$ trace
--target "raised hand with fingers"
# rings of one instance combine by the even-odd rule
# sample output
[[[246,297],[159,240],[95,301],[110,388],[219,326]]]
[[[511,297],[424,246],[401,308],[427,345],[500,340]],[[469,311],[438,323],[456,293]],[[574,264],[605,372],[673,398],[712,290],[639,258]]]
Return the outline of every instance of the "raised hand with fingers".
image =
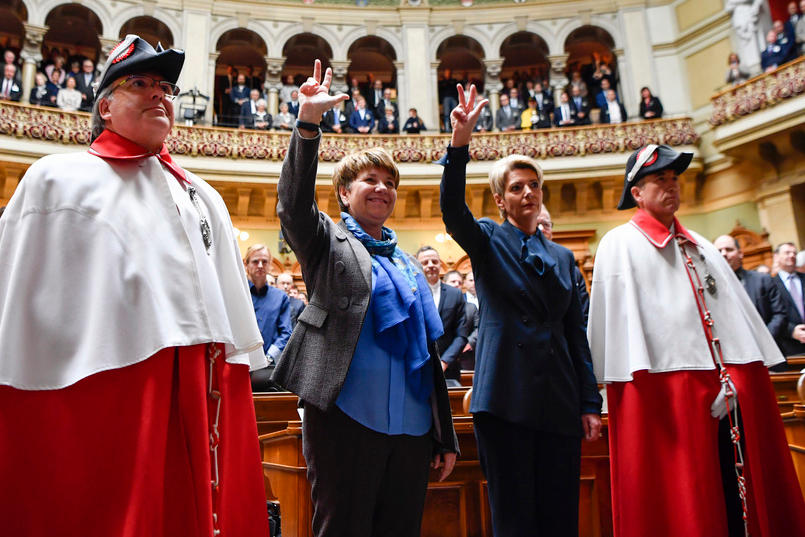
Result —
[[[451,111],[450,119],[453,131],[452,135],[451,144],[454,148],[468,145],[474,128],[480,115],[481,111],[488,103],[488,99],[483,99],[478,102],[477,90],[474,84],[470,86],[469,97],[466,96],[462,84],[457,85],[459,104]]]
[[[321,63],[319,59],[315,60],[313,73],[299,89],[299,99],[300,105],[298,119],[303,122],[319,124],[324,113],[340,102],[349,99],[348,95],[341,93],[330,95],[330,87],[332,80],[332,70],[328,67],[325,72],[323,81],[321,74]]]

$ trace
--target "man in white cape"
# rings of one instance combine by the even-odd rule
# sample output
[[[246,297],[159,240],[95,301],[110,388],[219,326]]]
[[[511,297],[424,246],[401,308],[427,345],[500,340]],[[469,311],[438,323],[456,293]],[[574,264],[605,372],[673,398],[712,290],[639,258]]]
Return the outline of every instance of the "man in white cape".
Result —
[[[688,167],[693,154],[677,152],[667,146],[648,145],[634,152],[628,160],[619,210],[640,207],[629,222],[605,234],[596,252],[588,331],[596,377],[607,385],[614,530],[617,537],[728,536],[775,537],[785,535],[805,535],[805,510],[766,366],[784,361],[772,338],[735,275],[711,243],[685,227],[674,217],[680,203],[678,176]]]
[[[118,536],[156,536],[267,535],[267,517],[249,369],[265,366],[262,343],[226,205],[212,187],[171,160],[165,142],[173,124],[173,103],[185,53],[153,47],[136,35],[129,35],[112,50],[96,94],[92,120],[93,142],[88,151],[44,157],[29,167],[0,221],[0,479],[0,515],[3,535]]]

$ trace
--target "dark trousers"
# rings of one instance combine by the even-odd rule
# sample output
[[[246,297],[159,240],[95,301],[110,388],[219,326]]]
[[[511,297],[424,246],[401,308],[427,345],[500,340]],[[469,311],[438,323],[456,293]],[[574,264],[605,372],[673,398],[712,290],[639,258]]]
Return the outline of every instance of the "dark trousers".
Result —
[[[349,417],[336,407],[326,413],[306,404],[303,422],[303,451],[308,467],[307,476],[311,485],[314,510],[312,526],[315,537],[419,537],[433,445],[430,436],[387,435],[370,430]]]
[[[729,537],[743,537],[745,533],[744,529],[742,505],[740,500],[735,467],[735,460],[734,447],[730,435],[729,419],[725,417],[719,421],[718,440],[719,456],[725,500]],[[740,442],[743,453],[746,449],[743,438],[743,427],[741,422],[739,409],[738,423],[741,435]],[[743,475],[746,476],[746,470]]]
[[[494,537],[578,537],[578,515],[581,438],[538,431],[508,422],[488,413],[474,413],[473,418],[481,466],[487,479]]]

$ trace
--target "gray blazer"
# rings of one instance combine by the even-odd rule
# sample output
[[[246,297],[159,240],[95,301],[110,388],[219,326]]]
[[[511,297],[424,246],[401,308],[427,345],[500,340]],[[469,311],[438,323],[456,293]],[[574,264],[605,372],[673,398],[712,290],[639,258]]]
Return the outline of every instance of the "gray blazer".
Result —
[[[349,368],[369,304],[371,292],[371,257],[363,245],[347,230],[343,223],[335,224],[329,216],[318,210],[314,196],[320,134],[314,139],[304,139],[295,128],[283,165],[278,186],[278,212],[284,237],[300,262],[303,276],[309,295],[309,303],[299,316],[297,325],[277,364],[272,380],[296,394],[306,403],[325,411],[333,406],[341,390]],[[435,388],[431,400],[434,418],[432,431],[438,452],[458,452],[458,444],[453,425],[446,385],[434,341],[429,343]]]

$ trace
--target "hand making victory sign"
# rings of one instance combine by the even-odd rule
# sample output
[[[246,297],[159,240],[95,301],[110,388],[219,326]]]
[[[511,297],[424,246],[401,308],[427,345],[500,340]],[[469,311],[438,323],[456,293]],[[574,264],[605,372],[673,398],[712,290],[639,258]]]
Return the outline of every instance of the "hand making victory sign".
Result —
[[[332,70],[328,67],[325,73],[323,82],[321,76],[321,61],[317,59],[314,64],[313,75],[299,88],[299,99],[300,105],[298,117],[299,121],[318,125],[324,113],[340,102],[347,100],[349,96],[343,93],[333,95],[329,93],[332,80]],[[300,128],[300,133],[303,137],[310,138],[315,137],[319,132]]]
[[[457,85],[459,104],[451,111],[450,119],[453,131],[451,142],[451,147],[459,147],[468,145],[474,128],[478,120],[481,110],[489,103],[488,98],[477,102],[477,90],[474,84],[470,86],[469,97],[467,100],[463,86],[459,84]]]

